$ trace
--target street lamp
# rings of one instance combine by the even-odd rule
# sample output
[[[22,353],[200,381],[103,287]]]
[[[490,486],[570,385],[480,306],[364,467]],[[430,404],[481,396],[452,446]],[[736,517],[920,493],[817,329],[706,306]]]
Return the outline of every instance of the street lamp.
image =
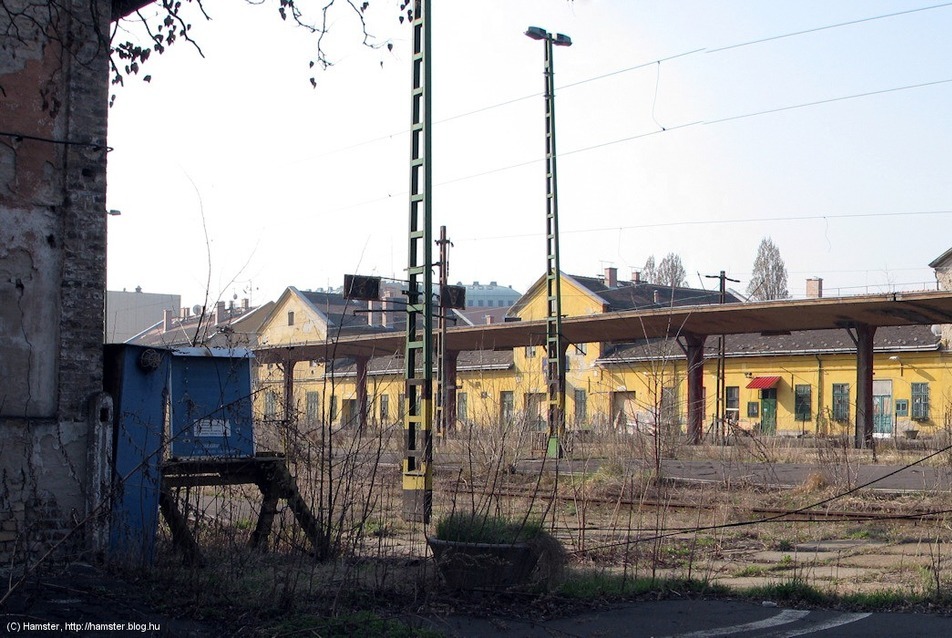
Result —
[[[546,341],[548,401],[547,419],[548,433],[547,456],[559,459],[562,455],[561,440],[564,436],[565,424],[565,344],[562,338],[561,311],[561,283],[559,249],[555,121],[555,100],[553,46],[572,46],[571,38],[563,34],[553,34],[540,27],[530,26],[524,34],[532,39],[544,41],[546,176],[547,264],[546,276],[547,286],[547,324]]]

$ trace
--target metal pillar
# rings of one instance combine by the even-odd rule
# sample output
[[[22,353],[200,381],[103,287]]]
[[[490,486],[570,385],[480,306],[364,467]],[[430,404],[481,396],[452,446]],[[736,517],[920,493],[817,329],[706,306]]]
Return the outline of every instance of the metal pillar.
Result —
[[[358,411],[358,430],[363,433],[366,429],[369,414],[368,405],[368,394],[367,389],[368,367],[369,357],[356,357],[356,388]]]
[[[446,435],[453,413],[446,413],[449,406],[449,381],[447,377],[447,362],[446,339],[449,305],[444,294],[447,290],[448,280],[448,248],[453,245],[446,237],[446,226],[440,226],[440,239],[436,242],[439,246],[440,255],[439,259],[440,271],[439,289],[441,292],[440,296],[437,347],[437,381],[438,389],[436,395],[436,427],[438,436]],[[453,383],[455,387],[455,378]]]
[[[432,341],[432,276],[431,135],[431,86],[430,59],[431,41],[429,28],[430,0],[414,0],[412,20],[413,53],[412,58],[410,183],[407,311],[405,357],[405,405],[404,409],[405,455],[403,466],[403,510],[405,520],[429,522],[432,508],[432,424],[433,420],[432,365],[433,354]]]
[[[557,185],[557,160],[555,126],[555,99],[553,49],[553,39],[550,33],[544,40],[545,112],[546,180],[546,219],[547,265],[546,274],[547,318],[546,323],[547,419],[548,433],[547,456],[560,459],[563,454],[562,444],[565,428],[565,410],[566,372],[565,361],[566,345],[562,338],[561,279],[559,241]]]
[[[704,355],[704,346],[707,336],[701,335],[685,334],[687,362],[688,414],[687,432],[689,441],[693,444],[698,444],[702,441],[704,412],[703,377]]]
[[[715,430],[714,435],[715,441],[727,442],[726,412],[726,381],[725,377],[726,339],[723,334],[718,337],[718,354],[716,388],[715,407]],[[708,275],[707,278],[719,278],[719,304],[724,304],[726,300],[726,281],[739,282],[739,280],[726,277],[726,273],[722,270],[717,276]]]
[[[851,333],[857,349],[856,384],[856,415],[854,445],[858,449],[873,446],[873,343],[876,327],[863,324],[858,324],[855,328],[855,334]]]

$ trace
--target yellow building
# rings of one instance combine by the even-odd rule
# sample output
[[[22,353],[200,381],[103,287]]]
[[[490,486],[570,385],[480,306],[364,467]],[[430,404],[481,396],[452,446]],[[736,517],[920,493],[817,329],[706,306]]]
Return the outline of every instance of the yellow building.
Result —
[[[754,432],[797,436],[851,433],[855,416],[856,347],[846,329],[798,332],[779,336],[737,335],[725,337],[723,364],[723,395],[718,399],[719,337],[708,337],[705,346],[703,406],[705,434],[722,429],[724,422]],[[687,408],[687,359],[680,339],[637,340],[637,326],[632,327],[632,342],[621,344],[591,343],[567,345],[566,422],[569,428],[610,427],[630,430],[648,428],[684,429]],[[403,359],[394,355],[367,360],[302,361],[294,366],[290,400],[285,402],[285,373],[279,362],[258,368],[258,408],[264,420],[355,427],[360,423],[360,378],[366,378],[366,424],[376,427],[400,424],[404,408]],[[874,337],[873,422],[876,436],[894,436],[907,430],[931,431],[948,425],[952,378],[940,330],[929,326],[879,328]],[[456,429],[487,426],[501,422],[524,422],[528,428],[545,429],[545,348],[541,344],[503,352],[484,351],[456,353]],[[281,346],[323,343],[341,335],[403,332],[402,313],[393,293],[383,303],[346,300],[338,294],[302,292],[288,287],[262,325],[259,344]],[[720,303],[717,291],[665,287],[632,280],[619,281],[612,267],[601,277],[562,276],[562,306],[565,316],[581,316],[630,310]],[[545,281],[542,277],[508,311],[507,320],[537,320],[546,317]],[[740,298],[728,293],[726,302],[739,304]]]

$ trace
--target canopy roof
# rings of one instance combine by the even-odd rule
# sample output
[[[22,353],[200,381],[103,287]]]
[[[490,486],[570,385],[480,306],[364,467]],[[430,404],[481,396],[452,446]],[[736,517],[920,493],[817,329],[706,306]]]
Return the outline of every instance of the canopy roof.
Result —
[[[788,300],[735,304],[694,306],[615,312],[588,316],[566,317],[562,319],[562,332],[568,343],[617,342],[687,335],[703,336],[725,334],[785,334],[791,331],[854,327],[864,325],[874,327],[952,323],[952,292],[916,292],[797,300]],[[401,333],[356,337],[345,337],[331,343],[271,347],[257,350],[255,355],[262,361],[304,360],[354,356],[379,356],[403,352],[405,336]],[[499,350],[545,343],[546,321],[540,320],[453,328],[447,331],[447,349],[455,351],[480,350]]]

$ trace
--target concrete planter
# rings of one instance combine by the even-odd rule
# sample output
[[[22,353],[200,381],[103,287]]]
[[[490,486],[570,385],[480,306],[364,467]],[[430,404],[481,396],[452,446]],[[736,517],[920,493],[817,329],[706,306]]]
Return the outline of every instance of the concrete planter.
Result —
[[[443,540],[428,536],[427,541],[434,556],[438,571],[448,588],[457,590],[468,589],[502,589],[526,584],[539,558],[539,552],[529,545],[524,543],[509,544],[475,543]]]

